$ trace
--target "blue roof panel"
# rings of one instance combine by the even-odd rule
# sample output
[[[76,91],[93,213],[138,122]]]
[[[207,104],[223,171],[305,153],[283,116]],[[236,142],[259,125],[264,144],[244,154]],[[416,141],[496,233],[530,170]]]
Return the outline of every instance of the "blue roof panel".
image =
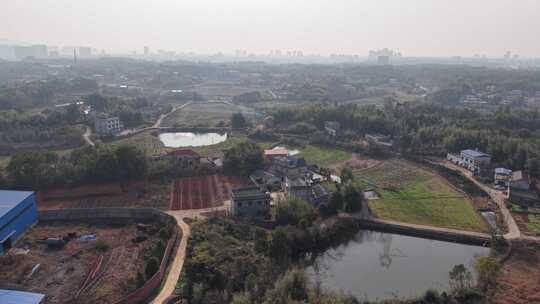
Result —
[[[29,292],[9,290],[0,289],[0,303],[5,304],[39,304],[44,299],[45,295],[43,294]]]
[[[4,190],[0,190],[0,218],[2,217],[24,200],[28,197],[34,193],[30,191],[18,191]]]

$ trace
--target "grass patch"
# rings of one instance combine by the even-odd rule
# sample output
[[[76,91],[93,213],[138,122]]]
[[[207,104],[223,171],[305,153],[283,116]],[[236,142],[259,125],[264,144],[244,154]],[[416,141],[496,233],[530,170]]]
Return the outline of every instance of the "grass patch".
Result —
[[[182,148],[189,148],[203,156],[207,156],[211,154],[226,150],[241,142],[248,140],[246,136],[242,135],[234,136],[229,135],[225,141],[217,144],[197,147],[189,147],[171,148],[165,147],[159,138],[151,134],[152,131],[146,131],[127,138],[125,138],[109,143],[112,145],[133,145],[139,147],[148,156],[154,155]],[[261,147],[263,149],[268,149],[272,143],[268,142],[257,142]]]
[[[247,108],[230,104],[220,103],[193,103],[179,110],[178,110],[166,117],[162,123],[162,126],[193,127],[191,126],[202,127],[213,127],[222,122],[229,124],[231,119],[232,114],[242,112],[245,116],[250,117],[254,115],[252,110]]]
[[[484,232],[488,231],[488,227],[473,207],[468,198],[450,186],[436,174],[406,161],[394,161],[385,162],[380,166],[354,173],[356,180],[361,186],[375,188],[382,198],[378,200],[371,200],[369,203],[372,210],[379,218],[409,223],[435,226],[439,227]]]
[[[158,137],[152,135],[151,132],[153,131],[145,131],[132,136],[111,142],[109,144],[114,146],[125,145],[130,145],[138,147],[140,149],[148,156],[159,154],[166,151],[167,149],[163,144]]]
[[[527,228],[531,231],[535,233],[536,235],[540,235],[540,215],[533,214],[529,214],[528,217],[529,223],[527,223]]]
[[[8,165],[10,161],[11,157],[9,156],[0,156],[0,168],[6,168]]]
[[[320,166],[325,166],[330,164],[335,163],[346,161],[351,159],[351,153],[343,150],[331,148],[319,147],[317,146],[309,145],[302,149],[297,156],[302,157],[310,164],[316,164]]]

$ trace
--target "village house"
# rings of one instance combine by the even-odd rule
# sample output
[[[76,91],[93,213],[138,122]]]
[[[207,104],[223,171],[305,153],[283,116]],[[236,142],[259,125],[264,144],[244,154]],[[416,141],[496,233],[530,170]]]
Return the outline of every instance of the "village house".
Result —
[[[311,201],[312,192],[312,188],[304,178],[298,177],[286,177],[285,189],[286,193],[289,197],[293,197],[309,202]]]
[[[103,136],[108,136],[116,134],[123,130],[123,125],[119,117],[109,116],[105,114],[100,114],[95,119],[95,130],[98,135]]]
[[[306,201],[314,206],[318,206],[321,204],[326,204],[329,200],[330,194],[321,184],[313,182],[310,177],[305,177],[298,176],[294,177],[287,177],[285,185],[285,191],[288,197],[294,197]]]
[[[306,161],[302,158],[298,158],[290,156],[285,158],[281,157],[271,158],[272,162],[269,171],[275,175],[283,177],[287,176],[294,175],[298,176],[307,171],[307,165]]]
[[[267,215],[270,209],[270,203],[272,199],[269,192],[262,191],[257,187],[245,187],[231,190],[231,215],[239,217],[263,217]]]
[[[495,168],[494,173],[494,184],[497,185],[504,186],[508,186],[512,175],[512,170],[504,168]]]
[[[393,140],[391,136],[392,135],[374,134],[365,134],[365,138],[367,142],[380,148],[387,149],[391,149],[393,146]]]
[[[452,162],[467,169],[475,174],[480,173],[482,167],[488,166],[491,162],[491,156],[488,154],[479,151],[477,150],[467,149],[461,151],[459,156],[454,154],[448,153],[446,159]]]
[[[337,136],[338,133],[341,127],[340,123],[335,121],[325,121],[324,126],[325,130],[327,133],[329,135],[333,137]]]
[[[275,149],[270,149],[264,150],[264,155],[266,159],[272,159],[278,157],[284,157],[286,158],[289,154],[288,150],[284,148],[273,148]]]

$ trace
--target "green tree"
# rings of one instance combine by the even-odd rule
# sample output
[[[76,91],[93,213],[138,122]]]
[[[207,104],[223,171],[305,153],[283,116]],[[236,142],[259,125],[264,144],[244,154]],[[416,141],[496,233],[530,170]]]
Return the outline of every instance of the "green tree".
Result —
[[[259,253],[266,253],[268,249],[268,239],[267,233],[264,229],[256,227],[254,233],[254,241],[255,251]]]
[[[478,275],[478,283],[480,288],[484,291],[492,287],[494,287],[502,269],[502,265],[498,262],[496,258],[491,257],[487,256],[488,257],[479,257],[476,261],[474,266],[476,271]]]
[[[105,111],[106,108],[108,104],[107,99],[101,95],[97,94],[92,94],[87,97],[87,101],[90,106],[91,104],[92,109],[96,111],[101,112]]]
[[[329,203],[329,208],[331,208],[333,212],[337,213],[337,211],[341,210],[343,206],[343,196],[341,192],[342,191],[337,190],[337,191],[332,192]]]
[[[264,304],[279,304],[300,303],[304,303],[308,296],[308,281],[303,270],[297,269],[293,269],[286,273],[275,283],[274,288],[268,291],[265,298]]]
[[[245,127],[247,122],[243,114],[239,112],[240,113],[236,113],[232,114],[231,119],[231,125],[233,129],[241,129]]]
[[[119,169],[121,170],[121,179],[138,179],[142,178],[147,174],[148,168],[146,158],[144,154],[141,150],[134,146],[122,145],[115,150],[116,158],[118,162]]]
[[[250,304],[252,303],[248,294],[244,293],[238,293],[233,295],[233,300],[232,298],[231,304]]]
[[[230,174],[245,176],[247,176],[256,170],[262,168],[264,160],[263,156],[263,152],[261,148],[256,144],[250,141],[244,141],[234,146],[230,149],[225,152],[224,163],[224,170]]]
[[[160,263],[158,259],[154,257],[151,257],[146,264],[145,269],[145,274],[147,279],[150,279],[159,269],[159,265]]]
[[[282,265],[287,264],[290,259],[291,249],[287,236],[287,232],[286,228],[282,227],[278,227],[272,231],[271,235],[271,239],[268,250],[269,256],[277,261]]]
[[[56,167],[58,160],[58,155],[53,152],[24,152],[13,155],[7,167],[7,172],[9,180],[16,188],[32,190],[44,189],[52,185],[55,181],[56,171]]]
[[[340,178],[342,183],[346,183],[354,180],[354,175],[352,170],[348,167],[345,167],[341,169]]]
[[[460,265],[455,265],[449,273],[449,279],[450,287],[454,290],[461,290],[471,288],[472,284],[472,278],[473,280],[472,273],[462,264],[458,264]]]
[[[355,212],[361,210],[362,199],[362,195],[361,194],[353,184],[349,183],[345,186],[344,191],[343,197],[344,205],[343,210],[347,212]]]
[[[313,206],[306,202],[297,198],[293,197],[281,202],[280,201],[276,209],[276,222],[280,225],[298,225],[303,222],[308,225],[313,221],[315,215]]]
[[[75,104],[77,103],[73,103],[66,107],[66,117],[69,123],[74,123],[79,119],[80,115],[79,105]]]

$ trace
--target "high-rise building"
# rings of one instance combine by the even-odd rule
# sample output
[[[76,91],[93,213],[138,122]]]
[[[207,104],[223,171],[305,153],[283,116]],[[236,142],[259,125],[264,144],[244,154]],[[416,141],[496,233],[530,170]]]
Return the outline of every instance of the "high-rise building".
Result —
[[[9,45],[5,45],[4,44],[0,45],[0,59],[8,60],[12,60],[15,59],[15,56],[13,47]]]
[[[31,46],[15,46],[14,48],[14,52],[16,59],[22,59],[30,57],[37,58],[46,58],[48,54],[47,51],[47,46],[45,45],[33,45]]]
[[[79,56],[82,57],[90,57],[92,56],[92,52],[91,47],[79,47]]]
[[[149,46],[144,46],[144,50],[143,52],[145,56],[151,55],[150,54],[150,50]]]
[[[377,59],[377,64],[382,65],[389,65],[390,63],[390,56],[385,55],[383,56],[378,56]]]

